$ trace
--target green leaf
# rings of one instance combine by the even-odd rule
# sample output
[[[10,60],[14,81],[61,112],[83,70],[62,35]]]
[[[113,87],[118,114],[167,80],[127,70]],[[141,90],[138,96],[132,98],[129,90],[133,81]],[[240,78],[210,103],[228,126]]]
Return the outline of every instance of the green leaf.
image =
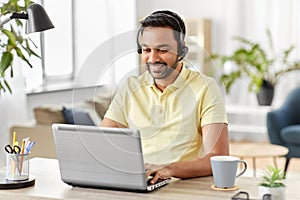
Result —
[[[11,88],[5,79],[4,81],[5,85],[7,89],[8,89],[11,94],[12,92]]]
[[[28,40],[36,47],[34,48],[38,48],[34,41],[30,38],[27,40],[26,41],[28,44],[29,46]]]
[[[6,91],[1,82],[0,80],[0,92],[2,89],[4,93]]]
[[[1,10],[5,13],[20,12],[25,9],[23,9],[23,7],[18,5],[18,0],[10,0],[5,2],[8,2],[3,4],[4,10]]]
[[[16,42],[16,36],[13,32],[6,29],[2,29],[2,32],[8,37],[10,42],[12,43],[10,44],[15,44]]]
[[[33,66],[31,64],[27,59],[22,52],[20,48],[16,47],[15,46],[15,51],[16,51],[18,56],[23,60],[32,68]]]
[[[29,47],[28,51],[30,52],[30,55],[33,55],[41,59],[41,56],[40,56],[31,49]]]
[[[25,8],[27,9],[30,4],[35,3],[29,0],[25,0]]]
[[[253,43],[247,39],[240,36],[235,36],[234,35],[233,40],[236,40],[242,43],[249,45],[253,45],[256,43]]]
[[[225,74],[221,76],[221,79],[225,87],[226,93],[229,93],[230,88],[237,78],[241,76],[241,75],[240,71],[237,71],[233,72],[227,75]]]
[[[14,75],[13,71],[13,67],[11,67],[11,70],[10,77],[13,77],[13,73]]]
[[[281,181],[285,179],[285,174],[282,170],[272,166],[268,166],[266,170],[265,169],[265,174],[266,175],[262,176],[262,181],[259,185],[267,187],[285,187],[285,184]]]
[[[13,58],[13,54],[10,52],[4,52],[2,55],[0,66],[0,73],[4,73],[8,67],[12,65]]]
[[[290,54],[290,53],[296,48],[292,45],[290,48],[284,51],[283,62],[285,65],[287,62],[287,60]]]
[[[21,20],[17,19],[15,21],[18,26],[22,26],[23,24]]]
[[[23,49],[27,52],[29,56],[33,55],[39,58],[41,58],[41,56],[40,56],[31,49],[27,40],[25,40],[26,44],[26,46],[22,45],[21,45]]]

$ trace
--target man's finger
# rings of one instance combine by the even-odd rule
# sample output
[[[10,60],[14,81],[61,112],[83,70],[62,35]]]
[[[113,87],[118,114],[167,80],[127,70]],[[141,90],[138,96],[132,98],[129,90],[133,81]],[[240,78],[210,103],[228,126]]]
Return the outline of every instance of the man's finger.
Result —
[[[152,180],[151,179],[151,184],[155,184],[158,180],[160,177],[159,173],[156,173]]]

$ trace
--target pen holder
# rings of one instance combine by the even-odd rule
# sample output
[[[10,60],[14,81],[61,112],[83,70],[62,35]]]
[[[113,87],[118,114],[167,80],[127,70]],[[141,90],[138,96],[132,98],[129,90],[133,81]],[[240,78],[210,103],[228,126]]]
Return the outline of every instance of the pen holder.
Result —
[[[12,180],[16,181],[20,180],[25,180],[29,179],[29,154],[16,154],[6,153],[6,179],[8,180]]]

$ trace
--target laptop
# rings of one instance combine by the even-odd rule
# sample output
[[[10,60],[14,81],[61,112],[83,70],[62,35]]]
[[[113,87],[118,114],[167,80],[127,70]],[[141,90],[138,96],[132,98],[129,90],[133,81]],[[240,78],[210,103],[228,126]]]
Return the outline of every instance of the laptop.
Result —
[[[155,184],[150,184],[150,181],[146,179],[141,143],[139,130],[120,128],[106,128],[94,126],[89,126],[62,124],[53,124],[52,127],[61,177],[64,182],[73,186],[108,189],[125,190],[141,192],[148,192],[156,189],[169,183],[171,179],[161,180]]]

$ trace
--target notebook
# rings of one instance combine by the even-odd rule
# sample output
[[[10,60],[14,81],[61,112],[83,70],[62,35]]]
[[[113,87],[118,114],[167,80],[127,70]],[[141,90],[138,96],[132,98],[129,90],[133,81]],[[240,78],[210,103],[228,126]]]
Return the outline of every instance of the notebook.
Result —
[[[146,178],[142,150],[139,130],[130,129],[106,128],[93,126],[89,126],[62,124],[53,124],[52,127],[61,177],[64,182],[73,186],[110,189],[137,191],[151,191],[169,183],[171,179],[162,180],[155,184],[150,185]]]

